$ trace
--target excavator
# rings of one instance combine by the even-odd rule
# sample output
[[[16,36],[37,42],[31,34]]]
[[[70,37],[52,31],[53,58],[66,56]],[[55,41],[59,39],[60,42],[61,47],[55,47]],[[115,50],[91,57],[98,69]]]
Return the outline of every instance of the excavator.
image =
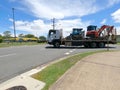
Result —
[[[100,27],[102,28],[97,29],[97,26],[91,25],[87,27],[87,32],[86,36],[92,38],[97,38],[95,39],[100,38],[108,38],[106,37],[110,36],[111,33],[112,37],[113,39],[116,32],[113,32],[117,30],[113,30],[114,28],[114,26],[104,25]]]

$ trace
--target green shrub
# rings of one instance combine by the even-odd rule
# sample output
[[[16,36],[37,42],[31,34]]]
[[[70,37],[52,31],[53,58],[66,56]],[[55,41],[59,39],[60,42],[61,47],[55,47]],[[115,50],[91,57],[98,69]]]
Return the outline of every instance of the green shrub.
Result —
[[[46,43],[48,41],[44,40],[39,40],[36,42],[41,43]]]
[[[4,42],[3,41],[2,37],[1,39],[0,37],[0,43]]]

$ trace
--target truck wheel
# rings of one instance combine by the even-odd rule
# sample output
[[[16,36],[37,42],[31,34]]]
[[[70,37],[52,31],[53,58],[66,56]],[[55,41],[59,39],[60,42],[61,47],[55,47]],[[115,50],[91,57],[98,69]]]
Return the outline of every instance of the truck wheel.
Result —
[[[91,47],[90,46],[89,43],[84,43],[84,47],[87,48]]]
[[[97,46],[98,45],[94,42],[90,43],[90,45],[91,48],[96,48]]]
[[[99,49],[100,48],[104,48],[105,47],[105,43],[101,42],[98,44]]]
[[[60,47],[60,43],[59,42],[55,42],[54,45],[55,48],[59,48]]]

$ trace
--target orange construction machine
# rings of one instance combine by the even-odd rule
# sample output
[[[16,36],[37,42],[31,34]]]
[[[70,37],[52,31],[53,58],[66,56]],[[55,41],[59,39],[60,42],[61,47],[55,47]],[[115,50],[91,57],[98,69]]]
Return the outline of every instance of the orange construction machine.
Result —
[[[95,26],[91,25],[87,27],[87,32],[86,36],[92,38],[98,38],[106,36],[107,36],[111,35],[109,34],[116,35],[116,30],[112,30],[114,29],[114,26],[104,25],[100,27],[102,28],[97,29],[97,26]]]

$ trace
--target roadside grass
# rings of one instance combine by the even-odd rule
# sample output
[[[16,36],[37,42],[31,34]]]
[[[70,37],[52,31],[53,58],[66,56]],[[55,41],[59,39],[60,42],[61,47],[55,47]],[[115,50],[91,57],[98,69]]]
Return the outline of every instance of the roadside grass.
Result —
[[[54,81],[56,81],[70,68],[77,62],[81,60],[83,58],[89,55],[101,52],[105,52],[105,49],[104,51],[102,50],[103,51],[99,51],[89,52],[83,53],[72,56],[58,62],[50,65],[44,69],[40,72],[33,75],[31,76],[34,78],[41,81],[45,82],[46,84],[44,88],[41,90],[48,90],[50,86],[54,83],[56,82]]]
[[[118,42],[117,45],[120,45],[120,42]]]
[[[37,45],[44,44],[46,43],[42,43],[32,42],[11,42],[9,43],[0,43],[0,48],[4,47],[17,46],[30,45]]]

